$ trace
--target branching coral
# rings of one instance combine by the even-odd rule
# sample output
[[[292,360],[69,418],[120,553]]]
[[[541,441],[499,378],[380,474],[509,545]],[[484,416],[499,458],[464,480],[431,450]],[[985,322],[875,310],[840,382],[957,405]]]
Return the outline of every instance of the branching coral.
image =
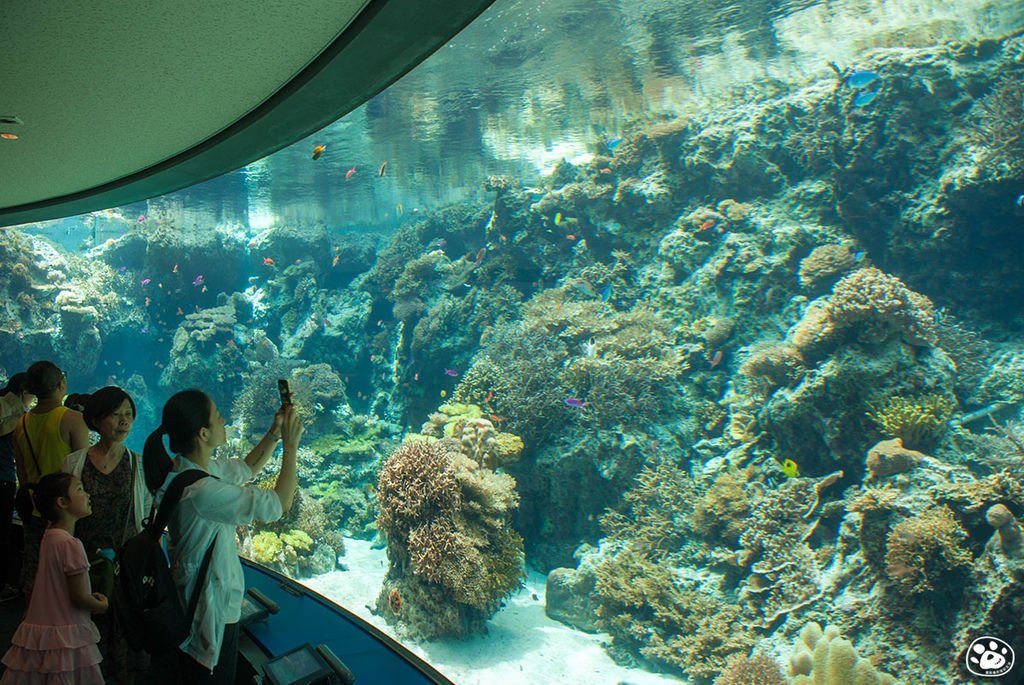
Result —
[[[902,335],[907,342],[920,345],[933,345],[936,340],[934,307],[928,298],[907,288],[899,278],[886,274],[875,267],[865,267],[847,275],[836,284],[828,303],[829,315],[840,330],[858,328],[858,336],[886,337],[890,333]]]
[[[956,403],[940,393],[928,393],[914,397],[907,397],[900,395],[895,395],[873,405],[868,412],[869,417],[884,435],[901,439],[904,447],[917,450],[934,447],[946,433],[948,424],[956,407]]]
[[[865,267],[857,270],[845,276],[836,283],[830,296],[809,306],[802,318],[789,332],[788,339],[806,355],[834,342],[844,335],[851,335],[860,341],[875,342],[899,335],[908,343],[921,346],[931,346],[937,342],[934,306],[928,298],[907,288],[899,278],[887,274],[874,267]]]
[[[657,562],[627,546],[597,566],[597,590],[601,602],[598,612],[600,625],[613,636],[613,651],[636,654],[658,666],[667,667],[698,677],[710,677],[718,673],[723,662],[730,654],[749,651],[756,639],[738,607],[676,576],[668,565]]]
[[[1024,169],[1024,93],[1024,83],[1019,73],[1006,75],[994,84],[989,93],[977,101],[971,113],[969,140],[982,151],[982,163],[986,165],[997,165],[1003,167],[1008,176],[1018,176]]]
[[[774,659],[764,654],[756,654],[749,656],[742,654],[735,654],[729,658],[726,666],[715,680],[713,685],[786,685],[786,681]]]
[[[887,539],[886,572],[895,589],[904,596],[910,597],[951,587],[956,581],[957,574],[972,563],[972,557],[966,546],[967,535],[947,506],[938,506],[927,510],[919,515],[899,522],[890,531]]]
[[[521,538],[511,527],[511,516],[518,504],[514,478],[485,468],[472,456],[474,445],[470,444],[463,453],[461,442],[448,438],[430,441],[408,441],[396,449],[385,463],[378,480],[379,528],[386,535],[390,568],[377,605],[387,608],[390,593],[396,590],[407,599],[404,604],[409,610],[395,616],[408,631],[429,639],[446,633],[459,635],[478,629],[508,595],[520,586],[524,563]],[[440,612],[446,619],[431,621],[431,606],[417,606],[417,596],[448,605],[456,613]],[[462,618],[452,621],[453,614]]]

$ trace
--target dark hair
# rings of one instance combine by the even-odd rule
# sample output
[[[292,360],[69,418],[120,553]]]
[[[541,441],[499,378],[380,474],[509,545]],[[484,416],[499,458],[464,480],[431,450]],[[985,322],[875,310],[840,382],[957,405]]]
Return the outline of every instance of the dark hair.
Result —
[[[197,433],[202,428],[210,428],[210,414],[212,407],[212,402],[208,395],[197,389],[188,389],[175,394],[165,403],[162,414],[162,425],[149,435],[145,443],[143,453],[143,463],[147,487],[152,491],[159,488],[172,467],[170,457],[164,447],[163,436],[166,432],[171,451],[176,454],[189,454],[195,449]]]
[[[26,373],[28,377],[27,390],[41,399],[51,397],[65,377],[62,371],[52,361],[37,361],[30,366]]]
[[[28,387],[28,382],[29,378],[27,373],[23,372],[19,372],[14,374],[9,378],[5,387],[0,391],[0,395],[12,394],[21,394],[25,392],[29,392]]]
[[[71,484],[75,477],[71,474],[64,472],[56,472],[44,476],[35,484],[30,486],[35,506],[48,521],[55,522],[60,519],[60,512],[57,502],[60,497],[68,498]]]
[[[84,411],[85,403],[89,396],[88,394],[76,393],[69,393],[63,403],[65,407],[78,411]]]
[[[119,408],[126,399],[130,404],[133,420],[137,414],[135,403],[129,394],[121,388],[116,386],[106,386],[89,395],[81,396],[84,405],[83,416],[86,424],[91,430],[99,432],[95,423],[109,416],[119,409]]]

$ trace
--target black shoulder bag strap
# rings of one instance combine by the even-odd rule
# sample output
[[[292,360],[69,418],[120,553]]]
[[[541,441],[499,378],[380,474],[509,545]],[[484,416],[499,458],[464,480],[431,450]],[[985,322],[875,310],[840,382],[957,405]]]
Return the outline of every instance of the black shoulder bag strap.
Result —
[[[38,475],[40,469],[39,463],[30,439],[27,423],[27,411],[21,419],[23,435],[28,446]],[[27,474],[27,468],[26,470],[26,476]]]
[[[199,469],[191,469],[181,473],[174,478],[167,490],[157,512],[155,520],[150,524],[149,529],[157,540],[166,529],[167,525],[183,494],[184,489],[201,479],[207,477],[218,478]],[[194,617],[200,594],[204,587],[207,573],[212,559],[212,555],[217,539],[216,535],[205,553],[194,590],[189,600],[186,614],[191,622]]]

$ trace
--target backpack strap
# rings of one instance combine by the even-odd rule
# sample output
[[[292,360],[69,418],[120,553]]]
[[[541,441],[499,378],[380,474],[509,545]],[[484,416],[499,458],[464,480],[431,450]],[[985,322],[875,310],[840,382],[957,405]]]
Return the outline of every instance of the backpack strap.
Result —
[[[168,488],[160,505],[155,518],[149,525],[149,531],[158,539],[164,532],[171,516],[179,503],[185,488],[206,477],[218,478],[198,469],[189,469],[175,476]],[[210,566],[217,537],[215,536],[205,554],[193,592],[188,604],[187,613],[190,623],[193,620],[201,591],[205,585],[206,576]]]
[[[210,477],[216,477],[198,469],[189,469],[175,476],[164,495],[159,507],[155,519],[149,523],[150,530],[158,539],[166,529],[167,525],[183,494],[184,489],[203,478]]]

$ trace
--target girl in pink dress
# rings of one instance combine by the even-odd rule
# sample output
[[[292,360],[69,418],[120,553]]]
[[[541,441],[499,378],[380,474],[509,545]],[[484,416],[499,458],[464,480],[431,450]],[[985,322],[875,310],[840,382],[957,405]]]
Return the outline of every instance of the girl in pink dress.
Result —
[[[27,613],[12,639],[12,645],[1,660],[7,669],[0,681],[0,685],[90,685],[105,683],[100,668],[101,657],[97,646],[99,634],[89,615],[107,612],[108,602],[104,595],[92,592],[88,573],[89,565],[83,545],[74,535],[75,522],[91,513],[90,500],[79,479],[68,473],[59,472],[42,477],[32,490],[37,508],[50,523],[44,534],[40,552],[39,565]]]

